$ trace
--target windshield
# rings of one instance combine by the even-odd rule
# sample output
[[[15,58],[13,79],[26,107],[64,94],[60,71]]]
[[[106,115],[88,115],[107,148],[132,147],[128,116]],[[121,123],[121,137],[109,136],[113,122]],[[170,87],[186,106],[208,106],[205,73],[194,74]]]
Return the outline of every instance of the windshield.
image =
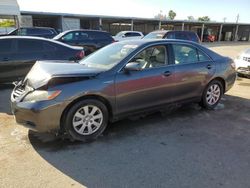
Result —
[[[118,43],[114,43],[112,44],[107,46],[99,50],[83,59],[80,63],[89,67],[92,67],[105,69],[107,70],[112,68],[129,54],[137,48],[139,46],[136,44]]]
[[[162,39],[165,34],[165,32],[153,32],[148,34],[142,39]]]

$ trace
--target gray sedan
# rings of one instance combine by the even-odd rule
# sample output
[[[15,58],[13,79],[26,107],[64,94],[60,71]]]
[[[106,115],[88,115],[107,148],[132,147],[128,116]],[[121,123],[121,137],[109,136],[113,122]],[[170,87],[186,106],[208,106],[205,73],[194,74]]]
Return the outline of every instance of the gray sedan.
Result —
[[[196,102],[207,109],[213,109],[220,102],[221,96],[233,86],[236,76],[235,69],[235,65],[232,59],[220,55],[198,44],[189,41],[175,40],[140,40],[136,41],[126,41],[114,43],[103,48],[82,60],[80,63],[71,63],[37,62],[33,67],[24,80],[17,84],[12,93],[11,97],[12,111],[17,122],[30,128],[40,132],[59,132],[75,140],[89,141],[95,139],[104,131],[107,126],[108,122],[117,120],[134,114],[157,110],[158,111],[167,106],[178,103]]]

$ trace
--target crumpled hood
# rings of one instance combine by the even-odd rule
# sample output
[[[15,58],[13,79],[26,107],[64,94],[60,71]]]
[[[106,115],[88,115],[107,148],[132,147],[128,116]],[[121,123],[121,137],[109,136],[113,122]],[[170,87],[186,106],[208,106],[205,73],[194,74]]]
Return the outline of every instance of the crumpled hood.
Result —
[[[100,73],[104,71],[103,69],[95,68],[85,66],[78,63],[74,63],[67,61],[37,61],[25,78],[24,83],[28,82],[28,85],[35,89],[36,89],[47,84],[50,79],[54,77],[66,77],[64,78],[71,77],[88,77],[95,76]]]

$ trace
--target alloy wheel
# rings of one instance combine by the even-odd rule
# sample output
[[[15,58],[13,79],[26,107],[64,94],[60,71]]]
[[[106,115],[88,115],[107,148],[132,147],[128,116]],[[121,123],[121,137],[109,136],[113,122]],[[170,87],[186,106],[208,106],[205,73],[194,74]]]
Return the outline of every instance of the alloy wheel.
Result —
[[[220,98],[221,92],[220,86],[217,84],[212,84],[208,89],[206,95],[206,100],[208,104],[212,106],[213,105],[217,103]]]
[[[72,121],[73,127],[76,132],[81,135],[90,135],[94,133],[101,127],[103,120],[103,114],[101,110],[97,106],[91,105],[87,105],[78,109],[75,113]]]

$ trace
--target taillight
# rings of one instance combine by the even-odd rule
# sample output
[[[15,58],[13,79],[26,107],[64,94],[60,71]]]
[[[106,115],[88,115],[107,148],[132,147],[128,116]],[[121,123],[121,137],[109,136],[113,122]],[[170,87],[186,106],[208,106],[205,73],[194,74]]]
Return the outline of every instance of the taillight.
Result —
[[[84,58],[85,54],[84,51],[79,51],[78,53],[77,51],[76,58],[80,60],[80,59]]]

